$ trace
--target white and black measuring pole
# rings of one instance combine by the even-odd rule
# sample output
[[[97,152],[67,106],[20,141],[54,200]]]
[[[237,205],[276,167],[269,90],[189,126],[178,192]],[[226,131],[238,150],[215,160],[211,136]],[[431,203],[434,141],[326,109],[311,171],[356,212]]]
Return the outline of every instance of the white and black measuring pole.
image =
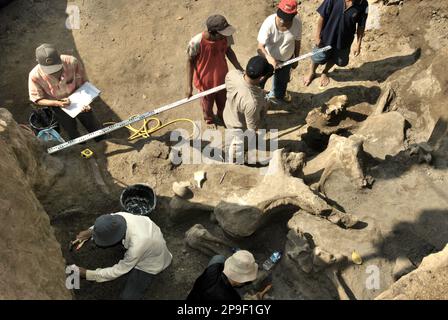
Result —
[[[159,108],[131,118],[96,131],[58,145],[47,149],[48,154],[52,154],[75,145],[79,144],[114,131],[145,119],[180,106],[199,99],[203,97],[222,90],[226,88],[225,84],[219,86],[199,93],[189,98],[185,98]],[[279,65],[278,69],[294,63],[308,58],[318,53],[330,50],[332,46],[327,46],[298,57],[294,58]]]

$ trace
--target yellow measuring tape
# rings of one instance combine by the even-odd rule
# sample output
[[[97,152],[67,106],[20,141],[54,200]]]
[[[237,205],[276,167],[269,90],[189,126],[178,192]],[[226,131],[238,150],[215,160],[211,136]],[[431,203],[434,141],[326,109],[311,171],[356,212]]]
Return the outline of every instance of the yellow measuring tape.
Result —
[[[134,140],[140,138],[149,138],[151,134],[152,134],[168,126],[178,122],[188,122],[192,124],[194,129],[197,125],[193,120],[185,118],[181,118],[170,121],[167,123],[162,125],[162,122],[157,118],[153,117],[149,118],[143,120],[143,123],[140,128],[136,129],[131,125],[126,126],[127,129],[130,130],[131,134],[128,140]],[[149,127],[148,125],[151,121],[157,123],[153,127]],[[113,122],[108,122],[103,125],[111,125],[116,124]],[[129,118],[132,119],[133,117]]]

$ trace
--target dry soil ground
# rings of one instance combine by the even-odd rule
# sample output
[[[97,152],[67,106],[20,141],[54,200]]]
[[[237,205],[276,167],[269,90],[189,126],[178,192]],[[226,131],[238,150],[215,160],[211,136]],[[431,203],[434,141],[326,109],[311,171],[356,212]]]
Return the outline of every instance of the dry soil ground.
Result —
[[[69,3],[80,7],[80,30],[69,30],[65,28],[67,2],[58,0],[17,0],[0,11],[0,40],[1,54],[0,105],[10,110],[18,123],[26,123],[31,108],[27,100],[27,75],[34,65],[34,49],[42,42],[55,43],[63,53],[73,54],[83,61],[90,79],[102,92],[101,99],[95,103],[95,111],[102,122],[115,121],[139,114],[182,98],[185,87],[185,48],[190,37],[203,30],[206,17],[213,13],[222,13],[237,27],[235,51],[243,66],[255,53],[257,32],[264,18],[275,10],[272,1],[247,0],[243,1],[184,0],[173,2],[125,0],[77,0]],[[291,105],[273,108],[268,115],[268,127],[280,130],[280,146],[296,147],[297,133],[310,109],[321,105],[335,95],[346,94],[349,98],[349,110],[362,116],[370,113],[380,95],[382,83],[391,82],[398,84],[399,106],[409,122],[408,139],[411,143],[429,140],[437,118],[446,116],[446,74],[444,70],[446,59],[447,3],[431,3],[427,1],[405,0],[402,6],[383,6],[377,2],[370,19],[371,29],[367,31],[362,54],[352,60],[348,67],[336,70],[331,86],[321,91],[316,80],[309,88],[303,88],[302,79],[308,67],[308,61],[300,64],[289,87],[294,99]],[[184,248],[183,233],[195,223],[200,222],[216,233],[222,232],[204,215],[199,215],[196,220],[177,225],[170,224],[167,217],[167,203],[172,194],[171,182],[191,176],[196,167],[183,166],[171,171],[166,162],[155,162],[139,171],[131,171],[124,152],[101,154],[107,147],[94,145],[103,174],[111,177],[115,182],[110,199],[100,199],[95,203],[69,203],[75,210],[61,215],[64,200],[53,204],[44,201],[46,210],[50,214],[67,261],[91,268],[111,265],[120,258],[121,249],[101,250],[88,245],[78,254],[68,252],[66,244],[80,229],[88,227],[98,214],[120,210],[118,199],[122,186],[140,182],[152,183],[161,201],[152,219],[161,226],[175,259],[172,266],[160,276],[148,294],[149,299],[181,299],[186,296],[194,280],[206,265],[207,257]],[[425,254],[447,242],[446,143],[439,150],[436,168],[407,166],[406,161],[398,157],[376,167],[376,182],[372,190],[361,191],[332,187],[328,195],[349,211],[362,211],[367,215],[377,210],[381,202],[378,219],[385,222],[384,232],[395,232],[389,221],[396,220],[397,225],[409,223],[411,228],[433,245]],[[238,245],[254,251],[257,261],[262,262],[272,250],[284,247],[287,215]],[[110,283],[100,284],[83,283],[81,290],[75,293],[77,299],[101,299],[118,297],[124,278]],[[300,3],[300,14],[303,20],[303,52],[310,51],[316,17],[315,10],[321,1],[313,0]],[[197,102],[160,115],[162,121],[185,117],[201,120],[201,110]],[[273,293],[276,298],[302,299],[308,296],[280,282]],[[166,141],[169,128],[156,134],[158,140]],[[124,129],[113,134],[111,138],[122,138],[128,135]],[[427,223],[407,220],[409,210],[415,212],[411,219],[424,219]],[[79,148],[74,148],[73,156],[78,157]],[[398,238],[397,246],[406,238]]]

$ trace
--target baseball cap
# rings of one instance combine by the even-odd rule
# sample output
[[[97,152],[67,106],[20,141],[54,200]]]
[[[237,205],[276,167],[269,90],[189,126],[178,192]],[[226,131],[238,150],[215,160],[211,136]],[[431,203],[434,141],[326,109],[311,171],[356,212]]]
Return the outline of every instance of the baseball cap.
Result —
[[[106,214],[108,215],[103,215],[97,218],[94,225],[92,237],[95,243],[96,244],[101,247],[107,247],[112,246],[116,244],[122,240],[125,236],[127,227],[126,221],[121,215],[113,214]]]
[[[51,74],[59,71],[63,68],[62,61],[58,52],[54,45],[50,44],[43,44],[36,49],[36,59],[42,71],[47,74]]]
[[[212,15],[207,19],[206,24],[207,28],[209,32],[217,32],[224,36],[231,36],[236,30],[235,28],[228,23],[224,16],[220,15]]]
[[[282,19],[286,21],[290,21],[294,18],[297,13],[297,4],[296,0],[282,0],[279,4],[278,6],[277,15]]]
[[[226,260],[224,264],[224,268],[223,273],[231,280],[239,283],[243,283],[253,281],[257,278],[258,266],[253,256],[249,251],[243,250],[239,250]]]
[[[246,74],[252,79],[256,79],[260,77],[264,76],[274,71],[273,66],[268,63],[267,59],[261,56],[253,56],[249,61],[246,68]]]

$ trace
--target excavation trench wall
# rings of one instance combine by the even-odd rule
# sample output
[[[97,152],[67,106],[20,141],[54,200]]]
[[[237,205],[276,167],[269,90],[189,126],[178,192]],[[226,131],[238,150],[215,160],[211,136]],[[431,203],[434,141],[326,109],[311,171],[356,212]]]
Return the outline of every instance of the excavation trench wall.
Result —
[[[0,248],[1,255],[0,264],[0,299],[71,299],[72,295],[65,285],[65,262],[62,255],[60,246],[55,237],[47,214],[33,191],[32,186],[42,173],[37,167],[44,158],[41,148],[34,140],[27,137],[28,133],[19,128],[12,118],[11,114],[4,109],[0,109],[0,148],[1,152],[0,171],[1,182],[0,195]]]

